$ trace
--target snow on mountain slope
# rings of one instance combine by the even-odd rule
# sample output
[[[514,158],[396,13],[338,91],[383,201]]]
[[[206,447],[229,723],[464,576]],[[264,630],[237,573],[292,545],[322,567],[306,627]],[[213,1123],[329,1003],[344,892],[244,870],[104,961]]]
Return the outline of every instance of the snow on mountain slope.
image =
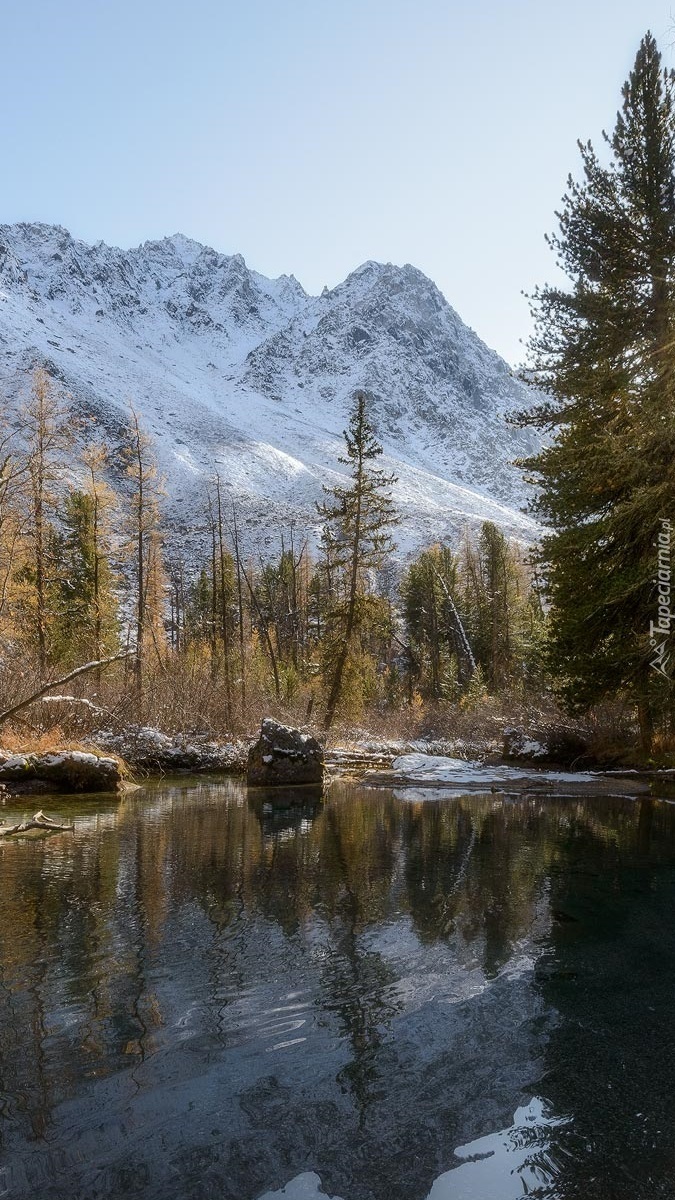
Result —
[[[370,393],[372,418],[385,450],[383,466],[399,477],[394,493],[404,519],[397,538],[403,549],[441,538],[456,538],[464,527],[489,518],[525,542],[537,534],[533,521],[521,512],[526,490],[511,460],[535,448],[532,434],[507,426],[504,414],[532,402],[526,388],[459,318],[432,282],[414,267],[366,262],[337,287],[310,298],[293,276],[270,280],[250,270],[240,255],[226,256],[178,234],[128,251],[78,242],[60,227],[21,224],[0,227],[0,383],[10,403],[26,392],[30,369],[43,364],[71,397],[74,409],[94,416],[113,440],[118,437],[132,402],[154,440],[174,511],[186,530],[193,526],[206,482],[218,471],[258,536],[274,537],[293,518],[301,529],[316,525],[314,502],[343,469],[337,462],[350,399],[358,387]]]

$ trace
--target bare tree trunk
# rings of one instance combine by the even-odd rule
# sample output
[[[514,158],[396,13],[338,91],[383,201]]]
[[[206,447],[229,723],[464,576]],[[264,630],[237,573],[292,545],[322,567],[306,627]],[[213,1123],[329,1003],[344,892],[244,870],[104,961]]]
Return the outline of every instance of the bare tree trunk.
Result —
[[[135,689],[138,721],[142,720],[143,688],[143,646],[145,634],[145,558],[144,535],[144,467],[138,419],[135,411],[133,414],[134,450],[136,458],[137,476],[136,525],[137,604],[136,623],[136,649],[134,665]]]
[[[216,530],[215,521],[209,497],[208,507],[210,524],[211,544],[211,591],[210,600],[211,604],[210,623],[210,669],[211,679],[215,680],[217,673],[217,577],[216,554]]]
[[[46,816],[41,809],[33,817],[13,826],[4,826],[0,825],[0,836],[6,837],[36,829],[53,832],[62,831],[74,831],[74,824],[70,823],[60,823]]]
[[[638,719],[640,735],[641,747],[645,754],[650,755],[653,749],[654,727],[653,716],[648,696],[644,695],[638,702]]]
[[[240,653],[240,696],[242,717],[246,711],[246,664],[242,583],[242,572],[240,555],[236,509],[233,502],[232,508],[233,522],[233,538],[235,554],[238,606],[239,647]]]
[[[216,475],[217,516],[218,524],[219,569],[220,574],[221,628],[221,633],[223,645],[223,666],[226,700],[226,720],[229,727],[231,725],[232,713],[230,650],[227,604],[228,599],[226,582],[224,541],[220,478]]]

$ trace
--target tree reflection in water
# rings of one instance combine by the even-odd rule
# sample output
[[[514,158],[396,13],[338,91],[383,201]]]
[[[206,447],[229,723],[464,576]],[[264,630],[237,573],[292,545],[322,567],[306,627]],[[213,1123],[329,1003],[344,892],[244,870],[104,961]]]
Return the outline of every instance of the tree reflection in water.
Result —
[[[675,808],[652,800],[476,796],[415,802],[387,792],[333,787],[325,798],[292,795],[282,806],[229,782],[152,786],[112,807],[78,800],[76,834],[0,845],[3,886],[0,898],[0,1134],[10,1196],[209,1195],[247,1200],[316,1170],[327,1192],[352,1200],[425,1200],[433,1185],[459,1187],[457,1148],[508,1129],[514,1113],[540,1096],[547,1113],[546,1171],[537,1194],[566,1198],[672,1196],[675,1051],[669,1034],[675,969]],[[524,1173],[544,1150],[534,1142]]]

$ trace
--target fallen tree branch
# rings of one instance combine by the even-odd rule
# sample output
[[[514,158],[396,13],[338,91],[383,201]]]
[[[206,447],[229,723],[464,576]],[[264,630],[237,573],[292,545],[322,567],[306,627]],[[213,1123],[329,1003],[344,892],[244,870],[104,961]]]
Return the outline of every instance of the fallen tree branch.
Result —
[[[42,810],[39,810],[32,819],[28,819],[16,825],[6,827],[0,826],[0,836],[9,836],[29,831],[33,829],[37,829],[51,831],[73,831],[75,826],[71,823],[61,823],[46,816]]]
[[[25,699],[0,713],[0,727],[16,714],[40,699],[53,688],[62,686],[79,676],[131,656],[136,652],[127,650],[101,660],[91,661],[76,668],[67,674],[44,685]]]

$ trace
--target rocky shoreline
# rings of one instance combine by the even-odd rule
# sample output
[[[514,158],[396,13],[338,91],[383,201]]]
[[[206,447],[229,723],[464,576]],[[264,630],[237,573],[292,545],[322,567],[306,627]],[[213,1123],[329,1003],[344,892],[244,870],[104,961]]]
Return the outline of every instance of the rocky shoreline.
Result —
[[[324,758],[326,775],[378,787],[432,787],[448,789],[508,791],[545,790],[583,791],[611,784],[616,791],[642,793],[663,785],[664,790],[675,786],[675,770],[666,768],[609,770],[592,761],[581,771],[574,769],[576,760],[586,758],[581,741],[558,734],[546,738],[526,731],[508,729],[501,748],[440,739],[393,740],[358,737],[326,748]],[[257,744],[254,736],[221,743],[203,734],[171,736],[149,726],[129,726],[123,731],[100,730],[88,737],[85,747],[20,753],[0,749],[0,795],[122,791],[129,783],[153,776],[206,773],[246,775],[251,749]],[[307,741],[311,731],[286,731]],[[279,730],[286,728],[268,721]]]

